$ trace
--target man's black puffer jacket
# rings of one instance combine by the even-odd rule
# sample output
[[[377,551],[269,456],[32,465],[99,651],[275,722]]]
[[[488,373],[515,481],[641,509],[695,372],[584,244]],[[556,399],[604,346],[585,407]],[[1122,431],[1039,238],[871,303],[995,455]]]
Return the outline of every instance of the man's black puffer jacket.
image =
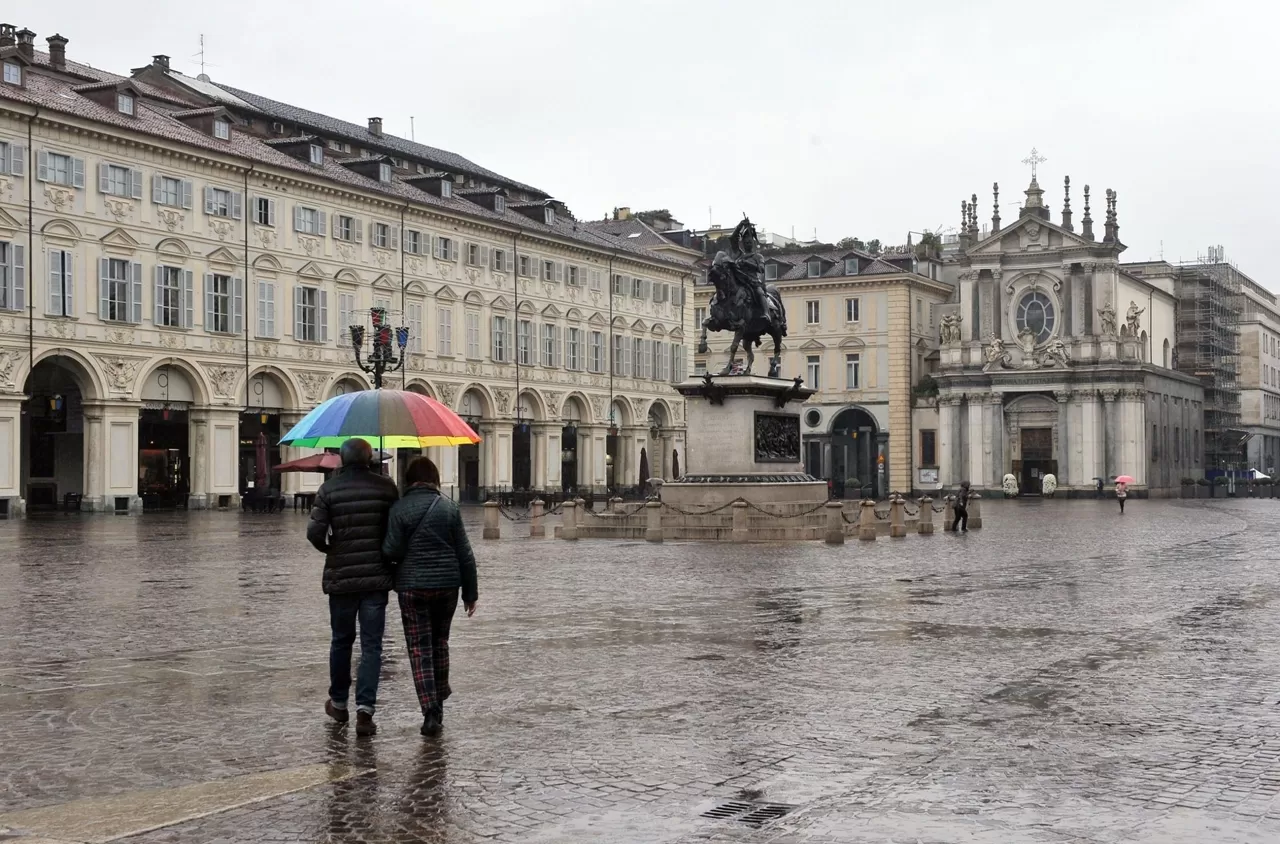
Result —
[[[326,555],[322,584],[325,595],[390,590],[393,584],[393,572],[382,556],[382,547],[391,506],[398,500],[398,491],[394,482],[366,467],[346,466],[324,483],[318,491],[307,532],[310,543]]]

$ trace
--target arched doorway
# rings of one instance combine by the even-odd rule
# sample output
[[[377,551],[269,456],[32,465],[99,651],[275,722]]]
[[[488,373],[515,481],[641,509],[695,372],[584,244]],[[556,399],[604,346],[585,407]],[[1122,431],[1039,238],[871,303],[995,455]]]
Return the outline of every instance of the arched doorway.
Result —
[[[164,364],[152,371],[144,382],[141,394],[143,405],[139,418],[138,439],[138,494],[142,501],[144,510],[170,509],[187,506],[191,486],[190,409],[197,403],[196,392],[187,374],[180,367]]]
[[[622,428],[630,424],[630,410],[625,402],[619,399],[610,404],[606,442],[606,481],[610,497],[617,493],[620,481],[625,482],[628,461],[625,439],[621,432]]]
[[[581,465],[578,430],[585,417],[586,410],[580,399],[571,395],[565,402],[562,414],[561,447],[561,486],[564,491],[576,490],[581,482],[580,475],[585,479],[590,471],[589,467]]]
[[[540,420],[535,399],[529,392],[520,394],[516,404],[516,419],[512,428],[512,490],[528,490],[534,487],[534,469],[533,422]]]
[[[481,444],[458,446],[460,500],[467,502],[477,502],[481,500],[484,492],[481,483]],[[458,414],[478,433],[487,414],[487,404],[483,395],[475,389],[470,389],[463,394],[459,404]]]
[[[833,495],[842,498],[881,497],[884,493],[884,480],[888,467],[879,462],[880,454],[877,444],[878,427],[875,418],[863,408],[846,408],[834,417],[831,428],[831,458]]]
[[[79,511],[82,499],[89,493],[86,466],[84,401],[94,399],[92,380],[81,364],[71,358],[55,356],[38,362],[26,381],[24,391],[29,397],[22,405],[22,440],[25,444],[21,462],[21,482],[28,510],[50,510],[62,506]]]
[[[268,371],[259,371],[250,378],[247,390],[246,409],[241,416],[239,434],[239,483],[241,496],[247,495],[255,488],[261,477],[267,478],[268,489],[279,487],[280,475],[273,475],[270,469],[284,461],[278,444],[285,431],[280,414],[293,410],[287,388],[277,375]],[[265,438],[265,467],[259,467],[258,462]]]
[[[366,385],[351,377],[342,377],[333,386],[330,392],[330,397],[334,397],[348,393],[362,391],[368,389]]]
[[[651,469],[652,476],[672,480],[671,455],[668,447],[670,435],[670,415],[665,405],[660,401],[655,401],[649,408],[647,421],[648,429],[649,452],[653,455],[654,463]],[[647,483],[647,476],[642,482]]]

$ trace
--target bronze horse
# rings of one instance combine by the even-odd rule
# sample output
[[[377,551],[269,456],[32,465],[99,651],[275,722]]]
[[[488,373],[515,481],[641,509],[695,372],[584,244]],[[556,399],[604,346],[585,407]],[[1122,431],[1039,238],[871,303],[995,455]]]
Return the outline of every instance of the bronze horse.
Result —
[[[742,374],[750,374],[754,361],[753,346],[760,346],[764,335],[772,336],[774,347],[769,369],[769,378],[780,377],[782,339],[787,335],[786,313],[777,286],[763,284],[763,261],[755,249],[755,230],[749,220],[744,219],[735,230],[731,241],[734,258],[723,252],[717,254],[707,275],[717,291],[709,303],[707,319],[703,323],[697,352],[707,353],[707,331],[734,331],[728,361],[719,375],[731,374],[738,350],[741,345],[746,353],[746,364]]]

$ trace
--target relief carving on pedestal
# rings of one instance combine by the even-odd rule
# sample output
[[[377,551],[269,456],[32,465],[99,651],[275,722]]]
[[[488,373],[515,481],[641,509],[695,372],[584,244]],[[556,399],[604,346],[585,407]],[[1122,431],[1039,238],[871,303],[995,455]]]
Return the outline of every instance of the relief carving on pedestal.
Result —
[[[335,246],[335,250],[339,258],[348,263],[352,262],[355,254],[354,248],[350,243],[344,242],[338,242]]]
[[[563,403],[563,393],[558,391],[544,391],[544,397],[546,401],[548,409],[548,415],[554,418],[559,418]]]
[[[606,398],[602,396],[594,395],[589,398],[594,415],[598,420],[603,421],[607,418],[606,402]]]
[[[186,335],[172,332],[160,332],[158,340],[160,346],[169,349],[183,349],[186,345]]]
[[[275,247],[276,241],[276,234],[272,229],[259,227],[255,229],[255,235],[264,249],[271,249]]]
[[[440,397],[440,401],[451,409],[454,407],[458,391],[457,385],[444,383],[436,385]]]
[[[800,429],[798,416],[760,413],[755,414],[754,458],[756,462],[800,462]]]
[[[633,396],[630,400],[633,410],[634,415],[633,417],[639,425],[639,420],[643,420],[647,418],[645,411],[646,403],[646,399]]]
[[[494,391],[499,413],[505,415],[510,411],[512,395],[510,390],[502,389]]]
[[[133,345],[134,341],[134,333],[131,329],[113,328],[108,330],[103,334],[106,342],[116,345]]]
[[[225,339],[216,338],[211,341],[211,348],[213,352],[224,354],[230,354],[240,352],[239,344],[234,341]]]
[[[302,236],[298,236],[298,242],[308,256],[315,256],[321,249],[321,244],[320,240],[314,237]]]

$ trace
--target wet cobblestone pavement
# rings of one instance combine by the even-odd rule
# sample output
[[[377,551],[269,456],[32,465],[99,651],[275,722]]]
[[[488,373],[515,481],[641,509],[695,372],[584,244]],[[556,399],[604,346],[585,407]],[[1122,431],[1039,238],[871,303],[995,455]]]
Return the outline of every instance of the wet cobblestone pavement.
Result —
[[[871,543],[744,546],[476,539],[481,565],[481,613],[454,623],[454,688],[443,740],[422,740],[394,602],[390,609],[378,736],[367,742],[326,722],[327,612],[301,515],[180,514],[125,518],[60,518],[0,524],[0,831],[36,840],[162,842],[892,842],[1272,842],[1280,840],[1280,551],[1280,500],[1134,503],[1122,519],[1111,502],[986,502],[983,531]],[[721,820],[702,815],[727,802]]]

